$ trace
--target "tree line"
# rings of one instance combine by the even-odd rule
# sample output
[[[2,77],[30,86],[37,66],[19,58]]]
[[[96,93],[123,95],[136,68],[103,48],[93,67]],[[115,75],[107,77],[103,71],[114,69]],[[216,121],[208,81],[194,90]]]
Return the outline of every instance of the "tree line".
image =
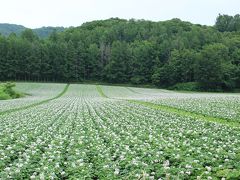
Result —
[[[10,34],[8,37],[0,36],[0,81],[15,80],[36,81],[73,82],[90,81],[98,81],[114,83],[149,84],[153,84],[162,87],[170,87],[180,83],[194,82],[204,89],[218,89],[229,90],[240,87],[240,29],[239,14],[233,17],[225,15],[218,15],[215,26],[206,26],[197,24],[193,24],[176,19],[159,22],[154,22],[143,20],[127,20],[115,18],[104,20],[89,22],[75,28],[70,28],[61,33],[53,32],[48,39],[41,39],[29,29],[23,31],[21,35]],[[228,16],[232,20],[225,20]],[[226,22],[233,25],[226,26]]]

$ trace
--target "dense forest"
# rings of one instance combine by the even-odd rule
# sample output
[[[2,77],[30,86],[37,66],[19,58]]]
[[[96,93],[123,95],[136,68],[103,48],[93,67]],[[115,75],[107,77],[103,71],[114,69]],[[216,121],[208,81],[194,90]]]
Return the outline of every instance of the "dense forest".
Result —
[[[215,26],[205,26],[182,21],[178,19],[160,22],[154,22],[143,20],[127,20],[115,18],[104,20],[89,22],[75,28],[70,28],[63,32],[59,33],[55,31],[46,39],[40,39],[32,30],[27,29],[18,36],[11,34],[8,37],[0,36],[0,81],[15,80],[36,81],[79,82],[88,80],[115,83],[148,84],[153,84],[162,87],[170,87],[178,84],[191,83],[203,89],[216,89],[229,90],[240,87],[240,15],[231,16],[225,15],[218,15]]]

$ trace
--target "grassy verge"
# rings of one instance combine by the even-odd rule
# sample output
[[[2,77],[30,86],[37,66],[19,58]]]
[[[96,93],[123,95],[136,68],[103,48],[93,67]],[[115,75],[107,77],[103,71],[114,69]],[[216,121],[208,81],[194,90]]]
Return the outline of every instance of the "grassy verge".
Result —
[[[24,110],[30,108],[35,107],[42,104],[47,103],[50,101],[54,100],[64,95],[67,91],[69,87],[69,84],[67,84],[61,93],[56,96],[52,98],[47,99],[39,102],[35,103],[25,106],[17,108],[11,109],[4,111],[0,112],[0,115],[7,114],[18,111]]]
[[[240,121],[234,121],[226,119],[214,117],[197,113],[184,110],[168,106],[164,105],[154,104],[154,103],[137,100],[129,100],[129,99],[125,101],[127,101],[131,103],[133,103],[156,109],[167,112],[176,114],[181,116],[190,117],[200,120],[203,120],[208,122],[217,123],[225,125],[232,127],[235,127],[240,128]],[[103,91],[101,87],[98,85],[96,86],[97,90],[101,96],[102,97],[109,98]]]
[[[129,102],[142,105],[148,107],[160,110],[167,112],[172,113],[183,116],[195,118],[201,120],[207,121],[209,122],[213,122],[225,125],[232,127],[240,127],[240,121],[234,121],[226,119],[214,117],[206,115],[205,115],[198,113],[187,111],[180,109],[163,105],[156,104],[149,102],[145,102],[137,100],[126,100]]]
[[[96,88],[101,97],[109,98],[106,94],[105,95],[102,89],[99,85],[96,85]]]

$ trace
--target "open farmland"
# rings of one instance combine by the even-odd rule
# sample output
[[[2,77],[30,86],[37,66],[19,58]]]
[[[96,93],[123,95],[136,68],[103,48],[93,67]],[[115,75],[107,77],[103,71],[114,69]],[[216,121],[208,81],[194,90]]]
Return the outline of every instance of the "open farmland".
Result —
[[[18,91],[23,92],[28,96],[23,97],[25,98],[18,99],[1,101],[0,104],[0,114],[3,112],[7,111],[11,111],[11,110],[20,108],[26,106],[32,105],[33,104],[38,103],[44,100],[50,99],[59,94],[63,89],[65,85],[66,84],[62,84],[38,83],[18,83],[16,88],[14,88]]]
[[[168,90],[95,85],[18,83],[16,88],[28,95],[23,98],[12,100],[0,101],[0,179],[140,179],[240,179],[240,94],[202,93],[180,93]]]
[[[238,93],[183,93],[165,90],[159,89],[152,89],[125,87],[115,87],[105,86],[101,88],[107,93],[108,97],[120,99],[135,100],[147,102],[151,104],[170,107],[181,110],[202,114],[208,116],[220,118],[225,119],[229,121],[235,121],[239,122],[240,118],[240,94]]]

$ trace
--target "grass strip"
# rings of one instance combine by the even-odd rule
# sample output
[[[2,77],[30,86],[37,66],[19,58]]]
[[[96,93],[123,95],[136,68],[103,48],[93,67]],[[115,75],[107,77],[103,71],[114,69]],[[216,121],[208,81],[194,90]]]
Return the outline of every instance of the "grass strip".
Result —
[[[101,97],[108,98],[109,98],[103,91],[101,87],[98,85],[96,85],[96,88]]]
[[[221,118],[214,117],[197,113],[184,110],[172,107],[171,107],[164,105],[155,104],[150,102],[146,102],[138,100],[126,100],[129,102],[142,105],[148,107],[155,109],[161,110],[167,112],[177,114],[177,115],[190,117],[209,122],[213,122],[225,125],[232,127],[240,127],[240,120],[239,122],[235,121],[233,121]]]
[[[0,112],[0,115],[8,114],[11,113],[23,110],[30,108],[35,107],[39,105],[41,105],[45,103],[49,103],[48,102],[56,99],[64,95],[67,91],[70,85],[71,84],[67,84],[64,88],[62,92],[56,96],[52,98],[51,98],[38,102],[28,105],[21,107],[15,108]]]
[[[149,102],[142,101],[138,100],[122,99],[132,103],[133,103],[141,105],[155,109],[167,112],[176,114],[181,116],[190,117],[200,120],[202,120],[213,123],[218,123],[223,125],[227,125],[227,126],[240,128],[240,121],[232,121],[227,119],[214,117],[193,112],[188,111],[181,109],[176,108],[164,105],[156,104]],[[102,97],[109,98],[103,91],[101,87],[98,85],[96,86],[97,90]]]

